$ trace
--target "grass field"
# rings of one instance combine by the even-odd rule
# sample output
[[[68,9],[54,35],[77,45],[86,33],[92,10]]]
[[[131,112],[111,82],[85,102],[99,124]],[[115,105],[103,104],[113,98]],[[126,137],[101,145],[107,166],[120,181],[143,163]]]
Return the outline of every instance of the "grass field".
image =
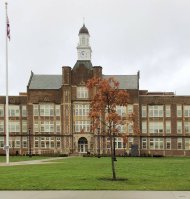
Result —
[[[117,158],[116,169],[117,177],[121,179],[117,181],[111,181],[112,172],[111,174],[111,162],[110,158],[93,158],[73,157],[67,159],[57,160],[52,164],[32,165],[28,165],[4,167],[0,167],[0,190],[190,190],[190,158]]]

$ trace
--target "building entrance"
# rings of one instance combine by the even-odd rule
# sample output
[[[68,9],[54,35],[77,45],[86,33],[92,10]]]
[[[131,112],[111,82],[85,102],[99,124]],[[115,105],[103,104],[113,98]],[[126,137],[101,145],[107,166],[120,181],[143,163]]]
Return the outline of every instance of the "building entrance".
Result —
[[[78,152],[81,153],[87,153],[88,149],[88,142],[86,138],[85,137],[81,137],[78,142]]]

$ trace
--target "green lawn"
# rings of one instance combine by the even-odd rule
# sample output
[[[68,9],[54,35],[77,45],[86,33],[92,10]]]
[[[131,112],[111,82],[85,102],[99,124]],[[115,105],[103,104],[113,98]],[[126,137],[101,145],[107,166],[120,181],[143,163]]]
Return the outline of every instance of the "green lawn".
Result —
[[[118,178],[127,179],[127,180],[114,181],[110,180],[112,175],[111,170],[111,162],[110,158],[92,158],[75,157],[61,160],[56,160],[54,164],[34,165],[0,167],[0,190],[74,190],[190,190],[190,158],[117,158],[116,169]]]

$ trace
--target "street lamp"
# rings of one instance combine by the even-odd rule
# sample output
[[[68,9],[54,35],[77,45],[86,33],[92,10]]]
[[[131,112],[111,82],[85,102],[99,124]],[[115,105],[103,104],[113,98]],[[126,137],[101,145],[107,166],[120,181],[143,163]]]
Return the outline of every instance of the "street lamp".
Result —
[[[29,140],[29,146],[28,144],[29,148],[29,157],[32,157],[32,151],[31,138],[31,129],[29,127],[28,132],[28,134],[29,138],[28,136]]]

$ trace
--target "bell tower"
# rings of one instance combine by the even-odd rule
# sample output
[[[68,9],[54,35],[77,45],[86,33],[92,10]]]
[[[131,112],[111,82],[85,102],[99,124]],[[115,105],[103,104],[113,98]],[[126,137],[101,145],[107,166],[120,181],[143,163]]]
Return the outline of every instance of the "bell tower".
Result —
[[[82,27],[79,31],[79,42],[77,47],[78,59],[79,60],[91,60],[91,55],[92,51],[90,46],[89,44],[89,40],[90,36],[88,30],[85,26],[85,25],[84,23]]]

